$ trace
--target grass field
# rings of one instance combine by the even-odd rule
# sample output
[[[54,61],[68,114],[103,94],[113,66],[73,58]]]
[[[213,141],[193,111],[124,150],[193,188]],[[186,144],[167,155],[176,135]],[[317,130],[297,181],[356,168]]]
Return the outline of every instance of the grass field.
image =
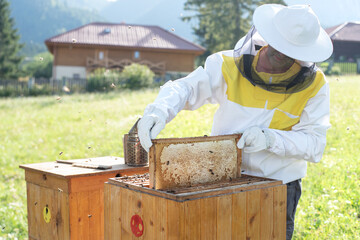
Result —
[[[18,168],[20,164],[51,161],[58,159],[72,159],[105,156],[123,156],[122,137],[127,132],[142,113],[146,105],[155,99],[158,89],[135,92],[121,92],[105,94],[72,95],[44,97],[28,98],[0,99],[0,201],[0,239],[27,239],[26,189],[23,170]],[[360,155],[357,151],[360,147],[360,96],[360,76],[349,76],[329,79],[331,90],[331,119],[332,127],[328,132],[328,144],[322,160],[319,164],[308,164],[308,176],[303,179],[303,194],[299,204],[296,220],[296,228],[293,239],[360,239]],[[163,131],[158,137],[183,137],[209,135],[216,106],[205,106],[194,112],[182,111]]]

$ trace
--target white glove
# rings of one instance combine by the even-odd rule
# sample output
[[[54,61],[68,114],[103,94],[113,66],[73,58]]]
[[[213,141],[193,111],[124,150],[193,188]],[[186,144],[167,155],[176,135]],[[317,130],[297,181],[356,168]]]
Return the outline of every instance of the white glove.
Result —
[[[258,127],[252,127],[250,128],[245,130],[237,144],[237,148],[244,149],[244,152],[249,153],[257,152],[260,151],[271,148],[275,141],[275,137],[273,133],[267,129],[262,129]]]
[[[166,123],[166,119],[164,115],[160,110],[156,109],[154,109],[151,113],[144,115],[139,121],[137,125],[138,130],[138,134],[140,142],[143,148],[148,152],[151,146],[152,146],[152,142],[151,139],[155,139],[157,135],[161,132],[162,129],[164,129]]]

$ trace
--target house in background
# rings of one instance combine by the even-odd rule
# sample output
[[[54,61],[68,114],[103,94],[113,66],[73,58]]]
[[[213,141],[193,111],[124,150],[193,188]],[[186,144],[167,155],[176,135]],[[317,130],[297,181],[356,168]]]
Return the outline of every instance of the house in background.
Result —
[[[54,55],[53,70],[53,79],[72,78],[84,78],[96,68],[117,69],[122,70],[125,66],[135,63],[146,65],[154,72],[159,75],[163,75],[168,72],[178,72],[187,73],[193,71],[195,58],[203,53],[205,49],[178,36],[173,33],[174,29],[166,30],[157,26],[135,25],[103,23],[91,23],[50,38],[45,41],[47,48]]]
[[[326,31],[330,37],[333,43],[334,49],[333,55],[334,61],[349,62],[356,62],[360,57],[360,22],[348,22],[326,29]]]

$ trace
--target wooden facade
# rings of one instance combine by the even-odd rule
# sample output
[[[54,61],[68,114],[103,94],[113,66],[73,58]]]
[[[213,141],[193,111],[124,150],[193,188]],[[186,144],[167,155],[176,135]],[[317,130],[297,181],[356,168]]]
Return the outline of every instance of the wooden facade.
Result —
[[[194,68],[194,63],[197,53],[187,54],[180,51],[178,52],[173,52],[164,50],[142,49],[144,50],[137,49],[96,47],[80,46],[81,45],[73,46],[60,45],[53,47],[54,55],[54,66],[60,65],[63,66],[78,66],[85,67],[87,72],[88,73],[97,68],[102,68],[111,69],[116,68],[122,70],[124,67],[133,63],[137,63],[147,65],[151,70],[160,75],[166,72],[191,72]],[[135,58],[135,54],[139,54],[139,58]],[[103,59],[100,59],[99,55],[103,55]]]
[[[360,58],[360,41],[358,42],[351,42],[345,41],[333,40],[333,45],[334,49],[333,53],[334,61],[351,62],[356,62],[358,58],[359,60]]]
[[[333,57],[334,61],[349,62],[356,62],[360,57],[360,22],[345,22],[345,23],[335,26],[326,29],[326,31],[332,40],[334,49],[333,53]]]

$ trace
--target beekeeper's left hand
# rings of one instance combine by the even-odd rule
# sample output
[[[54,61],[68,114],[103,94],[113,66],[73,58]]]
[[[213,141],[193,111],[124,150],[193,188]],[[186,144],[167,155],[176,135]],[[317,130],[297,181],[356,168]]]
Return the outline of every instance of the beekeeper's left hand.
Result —
[[[262,129],[255,126],[245,130],[237,144],[237,148],[244,149],[244,152],[249,153],[257,152],[260,151],[271,148],[275,141],[275,138],[274,133],[267,129]]]

